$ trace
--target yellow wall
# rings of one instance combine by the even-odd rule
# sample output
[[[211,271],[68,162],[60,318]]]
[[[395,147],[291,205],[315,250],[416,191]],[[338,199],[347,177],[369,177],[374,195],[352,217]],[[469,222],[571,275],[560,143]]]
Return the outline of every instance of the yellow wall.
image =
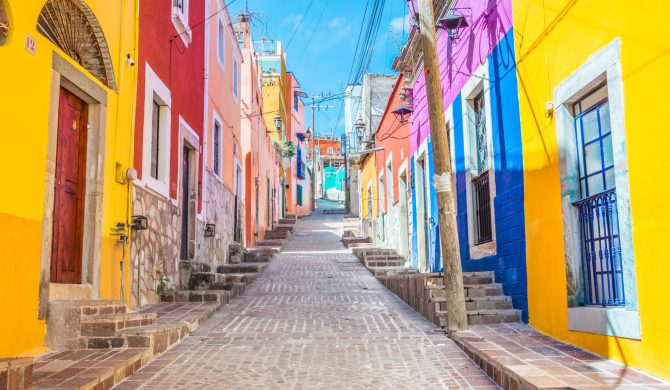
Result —
[[[0,325],[0,357],[19,355],[32,355],[42,351],[45,328],[44,321],[38,319],[38,297],[40,277],[40,257],[45,184],[52,59],[52,51],[59,50],[37,31],[36,23],[44,1],[40,0],[10,1],[10,22],[13,27],[9,40],[0,47],[0,84],[3,92],[0,96],[0,114],[3,140],[0,149],[0,164],[3,168],[4,184],[0,196],[0,311],[4,315]],[[110,228],[117,222],[126,222],[128,186],[114,182],[115,162],[125,167],[132,166],[130,153],[136,76],[135,68],[128,66],[122,58],[129,52],[135,58],[136,36],[136,0],[87,0],[86,2],[97,17],[109,45],[118,91],[112,91],[103,86],[108,93],[106,124],[106,157],[104,163],[103,230],[100,297],[107,299],[119,299],[121,248],[110,235]],[[36,40],[36,54],[29,53],[25,48],[26,33]],[[126,266],[126,287],[130,269]]]
[[[670,181],[663,176],[670,169],[670,160],[665,158],[670,142],[670,125],[663,114],[667,111],[667,92],[670,88],[670,32],[667,28],[667,16],[670,6],[663,2],[632,3],[628,1],[574,0],[514,0],[514,25],[518,71],[525,174],[525,206],[530,324],[540,331],[670,380],[670,312],[666,285],[670,276],[667,243],[670,232],[670,201]],[[588,58],[617,37],[621,39],[621,63],[623,75],[624,110],[630,187],[633,236],[642,337],[639,341],[568,331],[563,235],[556,128],[554,121],[544,116],[545,101],[552,101],[553,89],[586,62]]]
[[[364,219],[369,218],[370,209],[368,211],[368,185],[371,184],[372,204],[372,217],[373,219],[377,218],[379,214],[378,205],[378,194],[376,170],[376,157],[375,152],[366,156],[362,163],[360,175],[360,181],[359,195],[362,202],[361,213],[361,218]]]

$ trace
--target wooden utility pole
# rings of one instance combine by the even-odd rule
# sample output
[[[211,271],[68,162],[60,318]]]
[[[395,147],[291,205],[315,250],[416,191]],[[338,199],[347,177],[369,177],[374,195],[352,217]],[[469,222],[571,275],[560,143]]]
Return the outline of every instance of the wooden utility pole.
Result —
[[[419,0],[420,38],[422,43],[425,72],[427,97],[432,144],[434,168],[434,179],[437,195],[439,226],[442,260],[444,271],[444,282],[446,291],[448,328],[448,333],[467,329],[467,320],[455,209],[455,203],[452,185],[452,172],[450,152],[447,136],[438,58],[437,54],[434,12],[432,0]]]

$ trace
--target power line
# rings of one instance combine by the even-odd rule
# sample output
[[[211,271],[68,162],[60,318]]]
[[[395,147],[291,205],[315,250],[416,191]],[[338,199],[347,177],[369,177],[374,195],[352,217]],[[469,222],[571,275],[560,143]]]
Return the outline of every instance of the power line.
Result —
[[[314,35],[321,21],[330,2],[330,0],[327,0],[322,11],[316,24],[314,29],[313,29],[307,42],[297,61],[297,64],[300,64],[300,62],[304,54],[309,46]]]
[[[300,26],[302,26],[302,19],[303,21],[305,17],[306,18],[314,3],[314,0],[311,0],[307,7],[305,12],[302,14],[302,18],[300,21]],[[289,48],[295,36],[299,29],[300,28],[295,28],[289,40],[286,45],[286,51]]]

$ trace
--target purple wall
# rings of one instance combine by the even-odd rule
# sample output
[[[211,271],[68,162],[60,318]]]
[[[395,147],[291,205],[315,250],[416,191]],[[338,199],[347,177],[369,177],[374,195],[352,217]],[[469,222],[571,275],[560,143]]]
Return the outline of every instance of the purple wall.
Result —
[[[472,74],[486,59],[512,26],[512,13],[511,0],[480,0],[476,1],[458,0],[455,8],[464,7],[455,11],[467,16],[469,27],[460,30],[460,39],[452,42],[444,30],[439,34],[437,44],[445,109],[451,105]],[[421,72],[413,88],[414,104],[414,112],[411,119],[410,142],[410,152],[412,156],[430,133],[425,86],[425,74]],[[410,10],[416,10],[416,0],[410,0]]]

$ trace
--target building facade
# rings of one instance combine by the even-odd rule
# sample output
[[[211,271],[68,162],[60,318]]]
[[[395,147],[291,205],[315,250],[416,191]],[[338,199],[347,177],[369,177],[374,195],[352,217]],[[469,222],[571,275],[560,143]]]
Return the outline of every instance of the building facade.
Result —
[[[203,192],[205,141],[203,108],[208,97],[205,93],[206,83],[205,73],[206,55],[210,51],[206,40],[209,36],[209,28],[190,29],[189,21],[198,21],[206,13],[205,0],[193,0],[176,7],[169,3],[142,3],[139,8],[139,42],[137,100],[134,145],[134,164],[138,173],[133,195],[133,214],[148,218],[148,229],[139,232],[133,237],[132,254],[133,261],[132,288],[135,305],[157,302],[156,285],[163,281],[169,286],[178,287],[180,261],[195,261],[202,248],[198,248],[199,237],[202,233]]]
[[[2,191],[0,195],[0,218],[3,228],[1,237],[3,265],[0,280],[2,291],[0,306],[7,319],[0,324],[0,356],[33,356],[43,351],[48,343],[49,304],[59,300],[90,299],[129,299],[130,268],[128,252],[132,177],[132,136],[137,68],[132,66],[137,57],[136,1],[119,2],[71,0],[9,1],[2,0],[0,10],[4,22],[0,32],[0,55],[3,59],[0,82],[9,92],[0,97],[0,114],[4,119],[3,163],[14,168],[6,171],[7,178],[17,190]],[[57,15],[70,14],[68,20]]]
[[[525,249],[525,225],[523,204],[523,165],[517,81],[515,75],[515,61],[511,1],[470,3],[455,1],[442,8],[436,6],[437,20],[453,9],[467,8],[466,26],[454,31],[438,30],[437,46],[446,123],[442,129],[429,128],[425,80],[422,70],[417,29],[413,29],[402,57],[396,63],[396,68],[404,72],[411,87],[413,112],[410,121],[410,141],[412,189],[412,263],[422,272],[436,272],[442,270],[431,138],[431,131],[447,131],[453,168],[461,258],[464,271],[493,271],[497,282],[502,283],[504,294],[511,297],[514,308],[522,310],[524,322],[528,320]],[[410,1],[410,10],[415,13],[416,5]]]
[[[650,113],[663,111],[664,99],[660,96],[669,84],[668,77],[659,76],[670,64],[667,54],[669,37],[663,21],[668,5],[658,3],[651,7],[631,7],[626,2],[556,1],[546,4],[515,0],[513,4],[515,31],[524,37],[522,41],[515,38],[523,147],[525,207],[530,324],[539,331],[664,378],[670,380],[670,335],[666,332],[668,312],[662,299],[669,270],[665,262],[663,241],[669,228],[663,221],[670,211],[664,199],[667,182],[649,176],[658,169],[663,170],[669,163],[662,157],[670,140],[666,122],[656,120]],[[634,38],[644,30],[645,40]],[[588,24],[584,22],[583,15],[590,15]]]
[[[294,73],[288,72],[284,99],[287,103],[287,114],[288,120],[286,130],[286,136],[294,150],[289,158],[290,162],[286,170],[287,186],[287,213],[295,215],[308,215],[312,209],[312,192],[311,179],[308,168],[309,144],[309,139],[305,122],[305,107],[302,97],[306,95],[301,90],[300,85]]]
[[[244,162],[245,184],[244,188],[245,194],[245,233],[244,238],[246,247],[253,247],[258,242],[263,240],[266,231],[273,228],[274,201],[277,191],[275,184],[278,180],[278,173],[275,167],[276,153],[262,113],[263,99],[261,88],[261,80],[258,73],[258,66],[255,54],[248,16],[242,15],[237,20],[236,31],[242,54],[241,71],[241,153]]]

